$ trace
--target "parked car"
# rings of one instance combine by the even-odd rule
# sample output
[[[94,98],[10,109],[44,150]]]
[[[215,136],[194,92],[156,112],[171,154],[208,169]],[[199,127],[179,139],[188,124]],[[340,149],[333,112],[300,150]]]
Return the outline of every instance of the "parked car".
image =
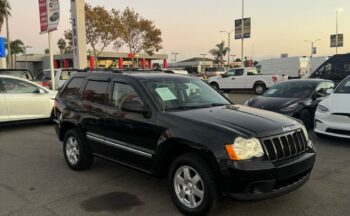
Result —
[[[55,69],[54,74],[55,72],[55,90],[57,90],[62,87],[65,82],[69,79],[71,75],[79,71],[81,71],[77,69]],[[47,70],[43,70],[36,78],[35,82],[44,87],[46,87],[52,89],[51,80],[51,73],[50,69],[45,69]]]
[[[12,76],[0,75],[0,123],[27,120],[49,119],[52,117],[54,100],[56,93],[48,89],[42,87],[30,81]]]
[[[271,59],[259,61],[258,65],[256,66],[259,72],[260,73],[264,75],[274,74],[279,75],[283,75],[287,76],[291,79],[307,78],[310,76],[311,70],[310,58],[308,57],[285,57],[287,58],[283,58]]]
[[[273,86],[262,95],[258,97],[249,100],[244,104],[248,106],[272,111],[286,115],[302,120],[308,129],[312,128],[314,124],[313,125],[314,116],[318,103],[329,95],[330,91],[334,89],[334,83],[328,80],[314,79],[309,79],[305,80],[291,80],[280,83]]]
[[[321,137],[325,135],[344,138],[350,138],[350,75],[342,81],[332,94],[318,105],[315,117],[315,133]]]
[[[63,152],[66,163],[72,170],[81,170],[90,168],[94,157],[100,157],[160,177],[167,177],[170,196],[179,210],[188,215],[205,215],[217,205],[220,195],[228,195],[241,199],[260,199],[285,194],[298,188],[308,180],[315,160],[314,148],[302,123],[286,116],[240,105],[234,105],[228,100],[200,79],[188,76],[155,72],[119,73],[98,72],[94,73],[76,73],[57,95],[55,106],[56,130],[59,140],[63,142]]]
[[[314,71],[310,77],[313,78],[319,78],[323,79],[332,80],[336,85],[340,83],[343,79],[349,75],[350,75],[350,53],[346,54],[343,54],[335,55],[330,58],[323,63],[319,68]]]
[[[33,78],[32,74],[29,70],[25,69],[0,69],[0,75],[7,75],[16,77],[24,79],[31,81],[33,81]]]
[[[227,91],[235,89],[253,89],[257,94],[261,94],[268,88],[274,84],[289,78],[276,75],[260,75],[255,67],[246,67],[244,68],[238,68],[232,69],[228,71],[220,76],[213,77],[209,78],[208,83],[216,89],[221,90]]]

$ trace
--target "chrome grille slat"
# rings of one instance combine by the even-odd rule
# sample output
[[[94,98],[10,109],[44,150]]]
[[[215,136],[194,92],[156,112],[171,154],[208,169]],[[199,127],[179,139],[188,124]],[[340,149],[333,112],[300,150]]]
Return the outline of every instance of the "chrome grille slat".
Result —
[[[303,131],[299,129],[294,131],[287,133],[269,137],[263,138],[261,139],[263,148],[266,155],[266,159],[272,161],[283,161],[288,159],[297,157],[306,152],[307,150],[307,141]]]

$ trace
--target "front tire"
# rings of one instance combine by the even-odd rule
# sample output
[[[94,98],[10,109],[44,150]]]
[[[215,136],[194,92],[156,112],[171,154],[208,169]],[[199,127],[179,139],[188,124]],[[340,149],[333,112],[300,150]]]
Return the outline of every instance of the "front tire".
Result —
[[[215,90],[219,91],[220,89],[219,85],[217,84],[219,83],[214,82],[209,84],[211,85],[209,86],[212,86]]]
[[[179,157],[172,163],[168,177],[168,187],[170,195],[174,203],[179,210],[186,215],[206,215],[216,210],[217,202],[218,204],[219,195],[217,186],[212,169],[210,167],[204,159],[195,154],[186,154]]]
[[[72,169],[77,171],[87,169],[91,167],[93,160],[92,154],[91,153],[88,149],[86,140],[82,134],[81,133],[81,132],[76,129],[70,129],[65,135],[65,137],[63,143],[63,152],[65,160],[68,166]]]

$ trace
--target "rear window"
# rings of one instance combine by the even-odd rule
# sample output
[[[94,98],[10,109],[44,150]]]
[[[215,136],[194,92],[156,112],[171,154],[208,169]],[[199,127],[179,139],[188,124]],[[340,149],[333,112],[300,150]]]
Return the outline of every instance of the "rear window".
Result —
[[[83,97],[83,99],[92,103],[103,104],[105,103],[106,93],[107,95],[108,82],[102,81],[88,81],[88,82],[84,90]]]
[[[42,71],[41,74],[40,72],[36,78],[38,80],[51,80],[51,71]],[[54,72],[55,75],[55,77],[57,73],[56,69]]]
[[[69,98],[71,98],[78,97],[80,88],[83,82],[84,82],[84,78],[73,78],[69,83],[65,89],[63,90],[62,97]]]
[[[3,75],[7,75],[16,77],[29,80],[32,81],[33,79],[31,73],[27,71],[0,71],[0,74]]]

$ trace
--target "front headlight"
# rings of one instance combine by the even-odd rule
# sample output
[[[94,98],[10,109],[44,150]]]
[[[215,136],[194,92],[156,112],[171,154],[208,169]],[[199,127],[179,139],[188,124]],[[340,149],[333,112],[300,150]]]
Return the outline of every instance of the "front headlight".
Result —
[[[250,159],[256,157],[260,157],[264,156],[264,152],[260,142],[258,139],[254,138],[249,139],[245,139],[241,137],[237,137],[234,142],[233,144],[229,144],[225,146],[227,154],[228,154],[231,160],[245,160]]]
[[[299,103],[295,103],[293,104],[292,104],[286,107],[282,108],[281,109],[282,112],[286,112],[295,110],[297,108],[298,104]]]
[[[329,112],[329,109],[327,107],[320,105],[319,106],[318,104],[317,111],[322,112]]]

